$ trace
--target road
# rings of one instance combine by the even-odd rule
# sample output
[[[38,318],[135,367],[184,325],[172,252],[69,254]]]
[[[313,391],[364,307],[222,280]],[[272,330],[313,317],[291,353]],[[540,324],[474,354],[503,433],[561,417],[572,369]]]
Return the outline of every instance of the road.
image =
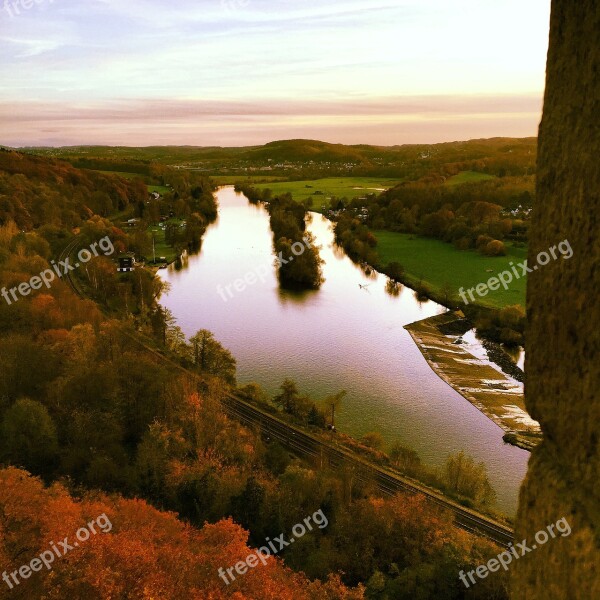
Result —
[[[413,480],[368,461],[340,447],[333,442],[328,442],[289,423],[232,394],[222,401],[226,413],[237,420],[253,428],[257,428],[270,439],[275,439],[291,452],[337,471],[342,469],[349,470],[357,480],[373,483],[383,495],[393,496],[399,492],[424,495],[430,502],[451,511],[454,515],[454,524],[465,530],[485,537],[505,547],[514,540],[514,533],[512,529],[479,512],[466,508],[435,490]],[[170,366],[193,378],[198,378],[197,374],[188,370],[150,346],[137,336],[125,331],[125,335],[164,362],[168,362]],[[78,245],[78,238],[74,238],[62,252],[59,260],[66,260]],[[85,297],[72,278],[70,272],[64,277],[75,293],[81,297]]]

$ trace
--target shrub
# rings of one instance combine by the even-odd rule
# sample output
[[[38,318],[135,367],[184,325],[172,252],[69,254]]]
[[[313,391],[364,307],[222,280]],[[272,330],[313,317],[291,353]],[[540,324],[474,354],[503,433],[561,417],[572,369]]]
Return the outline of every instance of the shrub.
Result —
[[[463,237],[456,240],[455,240],[454,244],[457,249],[462,250],[466,250],[470,249],[472,245],[472,240],[467,237]]]
[[[387,273],[390,278],[395,281],[400,281],[404,273],[404,268],[399,262],[393,261],[388,264],[387,269]]]
[[[484,253],[489,256],[506,256],[506,248],[503,242],[499,240],[494,240],[489,242],[485,248]]]
[[[486,248],[489,243],[493,241],[493,238],[487,235],[479,235],[477,238],[476,243],[476,247],[478,250],[482,250]]]

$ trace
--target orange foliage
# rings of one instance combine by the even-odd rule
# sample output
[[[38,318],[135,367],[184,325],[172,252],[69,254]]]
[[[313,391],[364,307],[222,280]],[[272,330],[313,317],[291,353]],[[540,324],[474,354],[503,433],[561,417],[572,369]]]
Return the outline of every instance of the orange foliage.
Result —
[[[111,497],[101,494],[87,496],[77,502],[58,484],[45,489],[41,481],[18,469],[8,468],[0,472],[0,570],[10,572],[29,562],[54,543],[67,537],[74,542],[76,530],[106,513],[112,525],[111,532],[99,532],[62,557],[55,560],[51,572],[43,568],[9,592],[12,599],[43,597],[52,600],[67,598],[106,599],[123,598],[213,600],[225,599],[322,600],[360,600],[363,596],[362,589],[349,590],[334,576],[325,583],[311,582],[304,576],[289,570],[278,558],[269,558],[264,565],[260,563],[228,586],[218,576],[218,568],[228,568],[243,560],[254,551],[247,545],[248,533],[230,519],[196,529],[179,521],[174,514],[156,510],[143,501]],[[0,597],[8,597],[9,589],[2,584]]]
[[[41,333],[37,340],[42,344],[52,347],[55,346],[61,346],[67,342],[69,335],[69,331],[65,329],[50,329]]]

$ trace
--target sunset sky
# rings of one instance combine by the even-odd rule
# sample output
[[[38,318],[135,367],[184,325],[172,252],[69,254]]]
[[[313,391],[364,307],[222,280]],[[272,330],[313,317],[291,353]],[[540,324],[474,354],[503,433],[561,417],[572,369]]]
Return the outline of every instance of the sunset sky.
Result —
[[[551,0],[177,0],[0,0],[0,143],[11,146],[93,144],[130,145],[246,145],[291,138],[312,138],[331,142],[383,144],[426,143],[483,137],[536,135],[541,112]]]

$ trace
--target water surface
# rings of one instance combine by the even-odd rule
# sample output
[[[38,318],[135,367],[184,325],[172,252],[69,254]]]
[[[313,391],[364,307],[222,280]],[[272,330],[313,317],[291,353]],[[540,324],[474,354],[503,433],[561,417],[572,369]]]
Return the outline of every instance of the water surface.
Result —
[[[431,301],[419,304],[410,288],[405,288],[395,297],[386,292],[387,277],[374,273],[369,277],[333,244],[331,225],[323,216],[314,213],[308,227],[322,247],[325,282],[319,291],[300,293],[280,291],[277,280],[268,215],[263,207],[250,205],[245,197],[235,193],[231,186],[219,190],[219,220],[207,230],[200,254],[188,258],[183,269],[160,272],[172,287],[161,303],[172,311],[188,337],[201,328],[209,329],[237,358],[239,383],[258,382],[272,395],[286,376],[295,379],[301,391],[319,399],[343,389],[348,393],[337,416],[337,428],[357,437],[371,431],[380,431],[388,444],[397,441],[416,450],[427,465],[440,466],[448,455],[462,449],[487,465],[491,481],[498,494],[498,508],[513,515],[517,504],[518,489],[524,477],[529,453],[502,442],[503,431],[437,376],[424,359],[403,325],[446,311]],[[250,273],[259,274],[264,278],[238,292],[232,283]]]

